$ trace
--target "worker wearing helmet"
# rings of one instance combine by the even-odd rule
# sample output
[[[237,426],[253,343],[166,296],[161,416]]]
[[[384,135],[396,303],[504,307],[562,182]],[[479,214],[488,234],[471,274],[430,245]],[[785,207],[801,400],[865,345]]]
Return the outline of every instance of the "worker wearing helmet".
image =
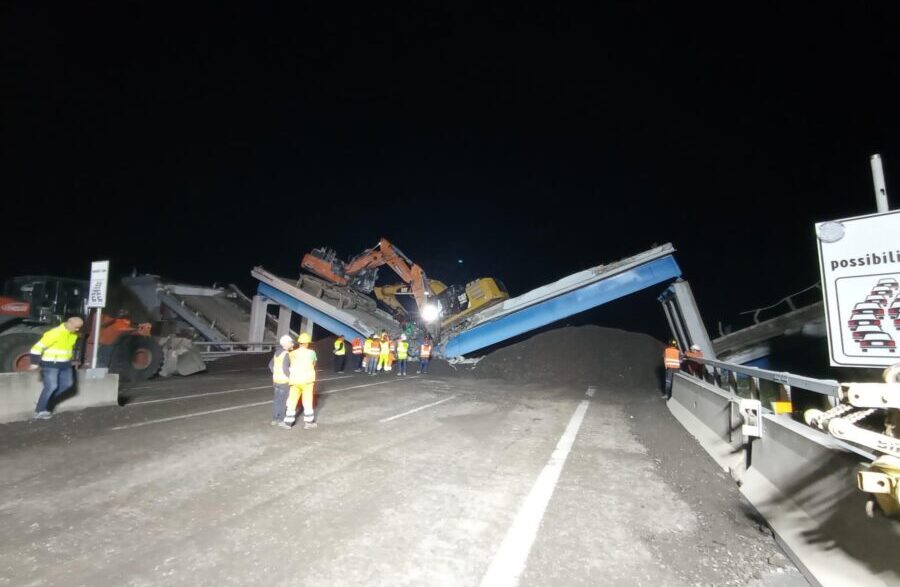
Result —
[[[677,341],[673,339],[664,351],[664,365],[666,373],[665,384],[665,391],[664,395],[667,399],[671,397],[671,392],[674,375],[680,368],[682,359],[682,355],[678,347]]]
[[[364,358],[363,351],[363,340],[358,336],[352,340],[352,351],[354,362],[354,372],[361,372],[363,368],[363,362]]]
[[[272,425],[277,425],[285,419],[287,402],[290,391],[290,359],[289,354],[294,346],[294,340],[288,335],[284,335],[279,340],[280,347],[275,352],[268,366],[272,373],[274,394],[272,408]]]
[[[367,373],[373,377],[376,373],[376,367],[380,352],[380,341],[378,337],[371,336],[366,339],[364,347],[367,365]]]
[[[390,366],[388,364],[388,359],[390,355],[390,344],[389,337],[385,331],[382,335],[380,342],[378,359],[376,371],[382,371],[386,372],[390,370]]]
[[[400,338],[396,345],[397,355],[397,376],[406,376],[406,367],[408,355],[409,344],[406,334],[401,334]]]
[[[420,345],[419,354],[419,367],[418,374],[427,374],[429,363],[430,365],[431,356],[433,347],[430,335],[426,335],[422,345]]]
[[[701,377],[703,370],[703,365],[695,360],[703,358],[703,353],[699,345],[693,344],[685,354],[685,365],[688,372],[695,377]]]
[[[304,332],[298,336],[298,347],[289,353],[290,362],[289,374],[290,392],[288,398],[285,418],[279,426],[290,429],[295,424],[299,404],[302,400],[304,419],[304,428],[316,428],[314,409],[314,385],[316,377],[315,367],[317,359],[316,352],[309,348],[312,339],[308,333]]]
[[[334,372],[339,374],[344,372],[346,361],[346,345],[344,335],[338,335],[338,336],[334,343],[334,348],[333,352],[334,356]]]

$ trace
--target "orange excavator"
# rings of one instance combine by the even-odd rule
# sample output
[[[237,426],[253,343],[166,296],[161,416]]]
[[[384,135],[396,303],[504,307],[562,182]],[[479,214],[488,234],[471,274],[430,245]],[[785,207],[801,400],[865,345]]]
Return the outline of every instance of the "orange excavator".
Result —
[[[346,263],[338,259],[335,250],[324,248],[315,249],[302,258],[301,267],[330,282],[339,285],[349,286],[369,294],[375,288],[378,268],[384,265],[389,266],[410,288],[420,312],[424,312],[428,303],[428,299],[434,294],[429,280],[420,266],[414,263],[404,254],[386,239],[381,238],[376,246],[354,257]]]

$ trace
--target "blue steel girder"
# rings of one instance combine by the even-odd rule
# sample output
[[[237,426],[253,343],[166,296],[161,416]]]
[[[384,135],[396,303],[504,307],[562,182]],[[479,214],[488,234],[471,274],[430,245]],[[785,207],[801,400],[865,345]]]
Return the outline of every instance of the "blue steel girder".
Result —
[[[259,294],[281,305],[289,308],[294,312],[313,321],[330,332],[337,335],[343,335],[346,339],[351,340],[357,336],[365,338],[365,334],[358,331],[352,327],[289,295],[265,283],[260,283],[257,290]]]
[[[485,348],[521,334],[669,280],[678,278],[682,273],[673,255],[667,255],[602,279],[584,287],[535,304],[464,331],[447,341],[441,350],[441,354],[446,357],[458,357]]]

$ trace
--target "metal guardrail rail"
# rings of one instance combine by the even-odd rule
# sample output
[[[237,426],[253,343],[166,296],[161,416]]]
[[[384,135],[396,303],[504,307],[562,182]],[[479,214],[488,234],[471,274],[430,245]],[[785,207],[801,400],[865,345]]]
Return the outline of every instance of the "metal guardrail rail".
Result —
[[[205,360],[212,360],[237,355],[254,355],[271,353],[278,344],[274,342],[225,341],[193,341],[192,344],[199,349],[201,357]],[[206,346],[206,350],[202,349]]]

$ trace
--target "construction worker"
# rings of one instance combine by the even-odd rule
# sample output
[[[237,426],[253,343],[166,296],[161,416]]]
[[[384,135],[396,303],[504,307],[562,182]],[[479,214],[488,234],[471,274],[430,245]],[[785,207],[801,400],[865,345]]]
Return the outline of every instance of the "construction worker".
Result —
[[[693,344],[685,354],[686,368],[690,374],[696,377],[702,377],[703,365],[693,360],[695,359],[703,359],[703,354],[699,345]]]
[[[304,418],[304,429],[316,428],[314,409],[314,385],[316,378],[315,366],[317,359],[316,352],[309,348],[312,339],[308,333],[302,332],[298,338],[298,347],[289,353],[289,378],[290,388],[284,420],[279,426],[289,429],[295,424],[298,408],[298,404],[302,403]]]
[[[290,390],[290,359],[289,354],[294,346],[294,340],[288,335],[284,335],[278,340],[281,348],[276,350],[268,365],[273,377],[273,403],[272,408],[273,412],[271,425],[276,425],[284,420],[286,413],[286,408]]]
[[[393,368],[393,364],[396,359],[396,346],[397,340],[389,337],[389,353],[387,359],[386,367],[386,371],[391,371]]]
[[[369,347],[366,353],[366,359],[368,364],[367,371],[369,375],[374,376],[376,373],[376,367],[379,359],[380,351],[380,340],[376,337],[371,337],[371,339],[367,339],[367,343],[369,343]]]
[[[430,362],[432,350],[432,340],[430,336],[426,336],[421,346],[420,344],[419,357],[419,367],[418,374],[427,374],[428,367]]]
[[[363,367],[363,362],[364,358],[363,351],[363,342],[361,338],[357,336],[352,340],[352,353],[354,361],[354,372],[361,372]]]
[[[338,336],[334,343],[334,348],[333,352],[334,356],[334,373],[343,373],[346,362],[346,347],[344,335],[338,335]]]
[[[52,415],[49,406],[51,399],[60,395],[72,387],[74,381],[73,370],[74,347],[78,339],[78,333],[83,325],[83,319],[76,317],[72,317],[59,325],[45,332],[38,342],[30,350],[30,371],[39,369],[43,386],[42,392],[39,397],[33,418],[38,419],[50,419]]]
[[[677,341],[672,339],[669,345],[664,351],[664,366],[666,371],[665,380],[665,391],[664,395],[667,399],[671,397],[671,391],[674,374],[680,369],[682,357]]]
[[[409,344],[406,334],[401,334],[399,341],[397,343],[397,376],[406,376],[406,366],[408,355]]]
[[[386,332],[384,332],[380,341],[378,361],[376,370],[386,372],[390,370],[388,363],[388,361],[390,354],[390,344],[388,336]]]

